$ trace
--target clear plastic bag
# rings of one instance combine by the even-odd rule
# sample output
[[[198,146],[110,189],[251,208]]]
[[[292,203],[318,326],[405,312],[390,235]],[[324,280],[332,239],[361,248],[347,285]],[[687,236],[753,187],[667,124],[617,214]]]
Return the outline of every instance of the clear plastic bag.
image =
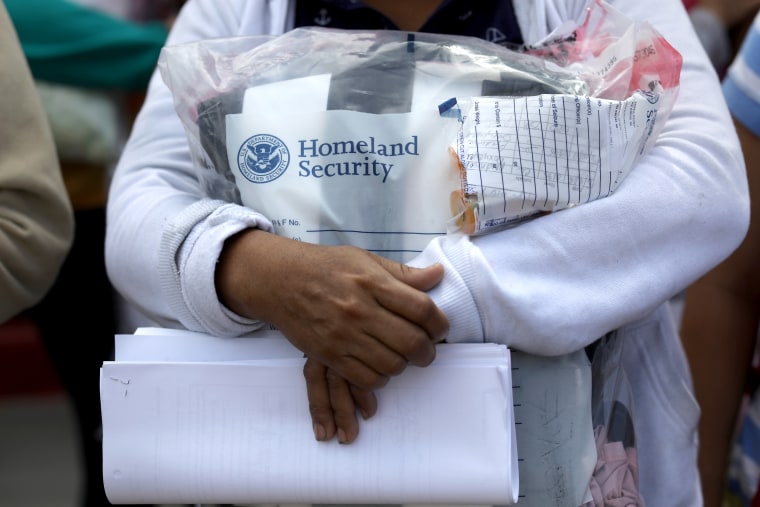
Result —
[[[602,198],[614,192],[640,159],[654,143],[673,106],[678,92],[682,58],[650,24],[632,20],[605,3],[597,0],[588,6],[584,19],[563,25],[541,44],[528,49],[526,53],[544,58],[548,68],[570,71],[587,85],[585,94],[559,94],[524,97],[518,100],[513,97],[486,97],[458,98],[456,104],[450,103],[448,113],[459,117],[462,125],[453,151],[460,168],[461,188],[452,198],[453,219],[448,230],[477,234],[517,224],[521,221]]]
[[[512,351],[514,414],[519,462],[520,496],[518,503],[519,507],[578,507],[588,498],[589,479],[596,463],[596,451],[592,426],[592,409],[590,395],[592,381],[591,364],[584,349],[572,353],[554,357],[543,357],[516,351]]]
[[[393,31],[358,31],[301,27],[279,36],[207,40],[164,48],[158,66],[174,97],[176,108],[188,135],[201,182],[210,196],[248,205],[271,219],[278,235],[320,244],[352,244],[403,262],[420,252],[433,236],[447,234],[447,222],[452,218],[450,195],[462,187],[457,165],[448,152],[460,126],[457,119],[440,113],[439,105],[452,97],[489,95],[586,94],[588,86],[572,72],[547,68],[545,59],[513,51],[477,38]]]
[[[613,507],[623,505],[627,507],[645,507],[639,491],[638,457],[636,443],[636,434],[633,417],[635,408],[629,380],[622,360],[625,342],[613,332],[604,337],[595,345],[592,363],[592,417],[597,454],[597,459],[591,478],[589,488],[592,499],[582,507]]]
[[[163,48],[159,61],[161,75],[173,94],[177,112],[187,132],[192,153],[200,168],[214,170],[234,187],[233,167],[227,162],[224,126],[226,115],[243,112],[244,95],[249,90],[276,82],[279,93],[266,96],[274,100],[264,114],[343,110],[374,114],[395,114],[430,108],[436,111],[439,103],[461,92],[470,94],[533,95],[543,92],[572,93],[584,94],[587,90],[586,84],[570,72],[547,70],[543,58],[522,54],[476,38],[434,34],[385,31],[340,30],[315,27],[298,28],[278,36],[249,36],[205,40]],[[327,95],[310,95],[308,77],[327,76]],[[236,189],[212,186],[220,196],[236,194]],[[214,176],[202,173],[205,182]]]
[[[282,35],[214,39],[167,47],[162,52],[158,68],[174,96],[176,109],[187,132],[201,182],[210,196],[250,206],[273,220],[277,234],[323,244],[350,243],[404,261],[424,246],[432,235],[461,232],[479,234],[606,196],[613,192],[654,141],[678,93],[681,57],[648,23],[632,21],[602,1],[592,1],[581,21],[567,23],[541,43],[519,52],[475,38],[420,33],[299,28]],[[398,231],[398,235],[388,241],[367,241],[376,231]],[[357,200],[373,213],[355,213]],[[334,231],[362,231],[360,235]]]

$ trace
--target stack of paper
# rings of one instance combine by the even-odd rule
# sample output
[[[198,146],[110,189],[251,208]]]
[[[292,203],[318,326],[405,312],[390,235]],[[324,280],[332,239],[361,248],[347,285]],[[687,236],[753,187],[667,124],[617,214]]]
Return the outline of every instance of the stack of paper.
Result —
[[[410,367],[378,392],[378,413],[368,421],[362,421],[358,439],[349,445],[314,440],[302,370],[304,360],[301,353],[275,332],[242,338],[221,338],[185,331],[145,328],[132,335],[117,335],[115,361],[104,363],[101,372],[101,396],[103,420],[104,484],[111,503],[194,504],[307,503],[384,504],[423,503],[514,504],[518,497],[518,474],[512,393],[510,351],[501,344],[438,344],[436,360],[426,368]]]

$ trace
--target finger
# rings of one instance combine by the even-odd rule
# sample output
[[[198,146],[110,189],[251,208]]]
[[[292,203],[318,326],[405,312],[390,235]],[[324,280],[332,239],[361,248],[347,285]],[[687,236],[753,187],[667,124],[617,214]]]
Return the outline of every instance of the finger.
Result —
[[[411,266],[393,261],[383,257],[378,256],[377,261],[382,267],[390,273],[398,280],[420,291],[428,291],[438,284],[443,279],[444,273],[444,268],[440,263],[436,263],[430,266],[422,268]]]
[[[440,343],[446,339],[449,329],[449,321],[445,314],[440,310],[429,296],[423,292],[407,293],[402,298],[400,295],[392,296],[382,293],[377,294],[378,303],[390,311],[402,317],[425,332],[426,339],[433,344]]]
[[[365,340],[365,346],[351,344],[344,354],[329,363],[325,361],[328,366],[351,384],[366,390],[374,390],[384,387],[389,381],[391,374],[382,372],[377,365],[381,363],[386,364],[387,359],[379,360],[371,351],[377,351],[377,355],[389,354],[403,362],[406,361],[396,354],[391,354],[387,348],[383,347],[374,340]],[[392,368],[386,368],[389,372]]]
[[[353,442],[358,435],[359,429],[356,413],[357,406],[355,405],[348,382],[344,378],[340,376],[332,369],[328,369],[326,377],[329,388],[330,403],[332,408],[334,420],[337,428],[337,437],[340,444],[347,444]]]
[[[363,323],[366,329],[349,342],[344,345],[343,350],[346,356],[340,360],[346,365],[353,359],[373,371],[376,378],[366,372],[357,371],[354,377],[358,377],[358,373],[363,373],[366,378],[359,382],[353,381],[351,376],[343,375],[350,383],[365,389],[376,389],[384,386],[389,378],[400,374],[407,368],[408,360],[405,355],[406,351],[403,346],[395,347],[394,342],[400,341],[396,335],[397,330],[403,329],[413,333],[414,327],[408,324],[402,325],[403,319],[382,310],[388,316],[381,318],[377,318]],[[426,334],[417,328],[416,332],[418,340],[427,343]],[[382,380],[376,377],[384,377]]]
[[[390,311],[403,317],[410,322],[424,330],[429,340],[433,343],[438,343],[445,340],[449,329],[449,322],[447,317],[437,306],[430,296],[423,292],[417,291],[408,287],[406,292],[394,296],[383,292],[378,292],[377,299],[379,303]]]
[[[381,316],[363,323],[365,334],[370,337],[372,341],[358,341],[352,351],[362,362],[372,361],[372,365],[377,371],[390,376],[395,376],[399,374],[410,364],[418,366],[426,366],[431,363],[435,356],[435,348],[434,343],[423,328],[392,312],[386,310]]]
[[[310,346],[309,356],[338,371],[348,382],[364,389],[376,389],[385,385],[389,377],[396,376],[405,370],[409,363],[419,366],[427,366],[435,357],[434,345],[423,328],[377,304],[374,313],[357,313],[358,317],[353,317],[354,327],[345,326],[341,328],[326,326],[312,328],[314,339],[307,340]]]
[[[407,366],[407,359],[382,343],[382,336],[370,336],[363,330],[374,321],[383,321],[389,318],[398,319],[379,304],[373,295],[363,297],[361,301],[339,301],[332,310],[333,318],[316,317],[303,319],[303,314],[281,325],[280,329],[296,347],[303,351],[306,355],[337,371],[351,383],[365,389],[376,389],[384,386],[390,376],[400,373]]]
[[[361,414],[363,419],[366,420],[375,415],[377,411],[377,400],[373,391],[361,389],[351,384],[349,387],[356,406]]]
[[[327,368],[317,361],[307,358],[303,369],[303,373],[306,383],[307,396],[309,404],[309,411],[311,415],[313,431],[317,441],[328,441],[334,437],[337,429],[330,400],[330,395],[328,383],[326,376]]]
[[[402,316],[414,324],[423,327],[432,343],[437,343],[445,340],[449,327],[449,323],[447,318],[426,293],[442,280],[444,273],[443,265],[435,264],[426,268],[417,268],[398,263],[379,257],[378,262],[402,284],[389,286],[377,293],[378,302],[389,310]]]

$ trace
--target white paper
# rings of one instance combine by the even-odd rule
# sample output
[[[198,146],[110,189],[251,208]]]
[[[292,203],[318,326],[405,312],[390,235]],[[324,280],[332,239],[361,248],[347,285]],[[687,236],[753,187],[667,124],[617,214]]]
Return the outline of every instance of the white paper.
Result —
[[[331,78],[331,74],[320,74],[305,77],[279,81],[248,89],[244,96],[242,113],[268,116],[302,112],[326,111]],[[283,101],[281,97],[288,97],[288,101]]]
[[[119,362],[198,362],[231,361],[246,359],[264,358],[268,359],[289,357],[294,358],[301,358],[303,353],[286,340],[279,331],[269,330],[260,331],[247,337],[223,338],[186,330],[177,330],[152,327],[136,329],[135,334],[116,334],[115,339],[115,360]]]
[[[519,482],[512,396],[510,350],[497,344],[438,344],[436,360],[426,368],[410,367],[378,392],[378,412],[371,420],[361,422],[360,434],[355,443],[317,442],[313,436],[302,370],[304,360],[268,336],[222,339],[197,333],[144,329],[132,336],[120,334],[117,361],[102,364],[101,389],[105,489],[112,503],[158,503],[181,504],[204,503],[448,503],[511,504],[517,500]],[[159,344],[139,351],[149,338]],[[179,339],[189,341],[189,346],[178,346]],[[196,363],[205,354],[214,359]],[[175,344],[180,351],[166,354]]]

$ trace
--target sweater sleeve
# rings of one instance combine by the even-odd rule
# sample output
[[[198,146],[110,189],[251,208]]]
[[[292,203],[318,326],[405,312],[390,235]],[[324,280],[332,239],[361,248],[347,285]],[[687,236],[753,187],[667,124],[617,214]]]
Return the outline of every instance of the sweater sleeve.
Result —
[[[0,147],[0,323],[41,300],[53,283],[73,240],[73,214],[63,182],[51,134],[28,67],[23,57],[15,31],[2,4],[0,4],[0,52],[3,56],[3,70],[0,77]]]
[[[435,240],[412,264],[419,266],[441,261],[447,269],[444,281],[430,293],[452,321],[450,341],[495,341],[534,354],[557,355],[577,350],[611,330],[643,318],[729,255],[740,243],[748,228],[749,202],[741,150],[721,90],[719,80],[688,19],[680,0],[643,0],[639,2],[611,2],[631,17],[649,21],[684,56],[680,90],[676,105],[651,151],[645,155],[614,194],[602,199],[544,216],[510,229],[478,237],[448,237]],[[534,27],[525,31],[541,36],[546,35]]]
[[[16,29],[33,75],[38,79],[76,86],[111,88],[132,91],[141,91],[145,89],[167,36],[167,31],[162,22],[138,23],[112,16],[103,12],[65,0],[6,0],[5,4]]]
[[[271,223],[253,209],[209,198],[199,184],[199,169],[191,159],[184,127],[175,110],[171,92],[156,71],[150,81],[144,105],[137,117],[112,179],[107,208],[106,263],[110,279],[121,295],[155,323],[167,327],[202,331],[224,336],[239,335],[258,328],[261,324],[232,314],[218,301],[213,280],[216,263],[225,239],[246,227],[255,227],[271,230]],[[239,35],[242,20],[253,18],[247,27],[250,34],[262,33],[268,16],[267,1],[232,0],[225,2],[190,0],[179,14],[166,44],[175,44],[204,39]],[[244,8],[253,11],[248,15],[244,14]]]

